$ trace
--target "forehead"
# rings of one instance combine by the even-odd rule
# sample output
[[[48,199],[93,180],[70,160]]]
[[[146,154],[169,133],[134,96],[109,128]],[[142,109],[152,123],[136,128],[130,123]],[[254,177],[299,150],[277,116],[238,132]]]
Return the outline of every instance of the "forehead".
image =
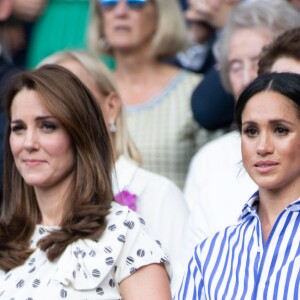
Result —
[[[272,35],[269,31],[258,28],[243,28],[241,29],[237,29],[233,34],[230,40],[229,47],[229,59],[233,59],[237,56],[240,57],[244,56],[247,57],[255,57],[259,55],[263,47],[271,42],[273,38]]]
[[[288,72],[300,74],[300,60],[288,57],[282,57],[278,59],[277,59],[272,66],[271,70],[269,71],[276,72]],[[300,49],[299,50],[300,52]]]
[[[29,113],[31,114],[29,115],[42,114],[50,114],[42,98],[35,90],[31,89],[23,88],[16,94],[12,101],[11,108],[11,116],[17,118]]]
[[[294,102],[286,96],[274,91],[263,91],[251,97],[246,104],[242,114],[242,122],[253,120],[258,121],[264,122],[263,121],[284,119],[287,120],[298,119],[298,110]]]

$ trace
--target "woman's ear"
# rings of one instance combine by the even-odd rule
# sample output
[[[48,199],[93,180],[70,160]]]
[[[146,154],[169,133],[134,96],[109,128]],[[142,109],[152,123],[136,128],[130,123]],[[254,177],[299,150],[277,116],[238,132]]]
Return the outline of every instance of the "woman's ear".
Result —
[[[122,104],[121,101],[120,96],[115,92],[111,92],[105,99],[103,104],[105,111],[105,115],[106,113],[105,119],[110,123],[115,123],[120,113]]]

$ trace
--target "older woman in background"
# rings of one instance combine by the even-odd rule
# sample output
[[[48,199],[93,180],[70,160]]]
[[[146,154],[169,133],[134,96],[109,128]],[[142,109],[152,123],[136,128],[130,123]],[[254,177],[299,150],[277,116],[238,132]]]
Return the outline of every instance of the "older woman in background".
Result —
[[[68,69],[78,76],[92,92],[102,110],[111,139],[114,154],[115,170],[113,177],[114,194],[117,201],[127,205],[138,212],[145,219],[146,223],[168,252],[171,258],[174,274],[177,274],[177,267],[179,260],[178,253],[181,247],[181,243],[188,213],[181,191],[170,180],[140,168],[137,164],[140,159],[139,153],[128,133],[126,125],[126,119],[123,113],[121,98],[119,95],[112,75],[100,60],[95,56],[89,53],[82,51],[67,51],[56,53],[42,61],[41,64],[54,63],[62,66]]]
[[[143,166],[147,169],[165,176],[172,180],[181,187],[183,186],[189,162],[196,150],[209,139],[209,134],[206,130],[198,128],[192,117],[190,102],[190,97],[195,85],[202,79],[196,75],[164,63],[164,59],[174,55],[186,45],[186,31],[177,0],[154,0],[126,1],[93,0],[92,16],[90,26],[90,45],[92,49],[102,53],[112,55],[116,61],[115,78],[123,100],[128,118],[129,131],[141,152],[143,160]]]

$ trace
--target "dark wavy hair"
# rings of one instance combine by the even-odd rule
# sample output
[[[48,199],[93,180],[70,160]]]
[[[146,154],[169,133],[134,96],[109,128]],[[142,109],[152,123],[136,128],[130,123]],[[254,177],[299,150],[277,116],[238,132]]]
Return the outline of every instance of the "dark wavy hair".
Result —
[[[300,120],[300,74],[290,73],[282,72],[284,73],[266,73],[259,76],[250,83],[244,90],[241,94],[236,104],[235,111],[235,121],[239,131],[241,131],[242,123],[242,114],[247,103],[253,96],[261,92],[266,91],[272,91],[280,94],[288,98],[298,112],[298,116]]]
[[[277,60],[283,57],[294,59],[300,61],[300,27],[295,28],[285,32],[277,38],[270,44],[263,49],[260,58],[258,65],[259,66],[258,71],[258,76],[266,72],[270,72],[272,67]]]
[[[35,90],[45,106],[53,116],[59,120],[69,134],[74,148],[75,162],[72,181],[68,190],[67,197],[64,208],[63,217],[59,229],[53,231],[39,242],[38,246],[47,253],[47,257],[51,261],[60,256],[69,244],[81,238],[99,238],[106,226],[106,217],[109,211],[113,197],[111,179],[113,161],[110,140],[102,114],[92,95],[82,82],[68,70],[56,65],[46,65],[32,71],[23,72],[15,76],[8,90],[6,101],[6,110],[9,121],[11,117],[11,106],[16,95],[23,89]],[[29,246],[30,239],[34,231],[36,224],[40,224],[42,218],[33,187],[26,184],[17,169],[14,160],[9,144],[10,126],[8,126],[6,134],[3,199],[1,204],[0,225],[0,269],[9,270],[23,264],[33,250]]]

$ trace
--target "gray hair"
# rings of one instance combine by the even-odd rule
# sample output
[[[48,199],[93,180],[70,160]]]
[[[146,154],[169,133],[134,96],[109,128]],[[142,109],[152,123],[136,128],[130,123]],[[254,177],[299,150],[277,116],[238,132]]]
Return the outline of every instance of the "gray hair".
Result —
[[[265,31],[269,31],[271,35],[275,38],[287,30],[300,26],[300,13],[289,4],[283,1],[273,1],[261,0],[257,1],[244,2],[236,6],[233,10],[224,28],[220,38],[215,45],[215,54],[219,65],[222,82],[226,90],[231,91],[231,86],[228,74],[229,72],[229,63],[228,59],[229,55],[229,45],[234,32],[240,29],[251,28],[257,28]]]
[[[178,0],[152,0],[156,7],[158,14],[158,23],[157,30],[152,41],[152,50],[155,57],[162,58],[173,56],[178,52],[185,49],[187,45],[187,39],[186,28],[183,15],[179,5]],[[97,0],[91,0],[92,11],[88,31],[88,41],[89,45],[92,50],[102,54],[112,55],[112,49],[109,48],[105,40],[102,16],[101,10]]]

